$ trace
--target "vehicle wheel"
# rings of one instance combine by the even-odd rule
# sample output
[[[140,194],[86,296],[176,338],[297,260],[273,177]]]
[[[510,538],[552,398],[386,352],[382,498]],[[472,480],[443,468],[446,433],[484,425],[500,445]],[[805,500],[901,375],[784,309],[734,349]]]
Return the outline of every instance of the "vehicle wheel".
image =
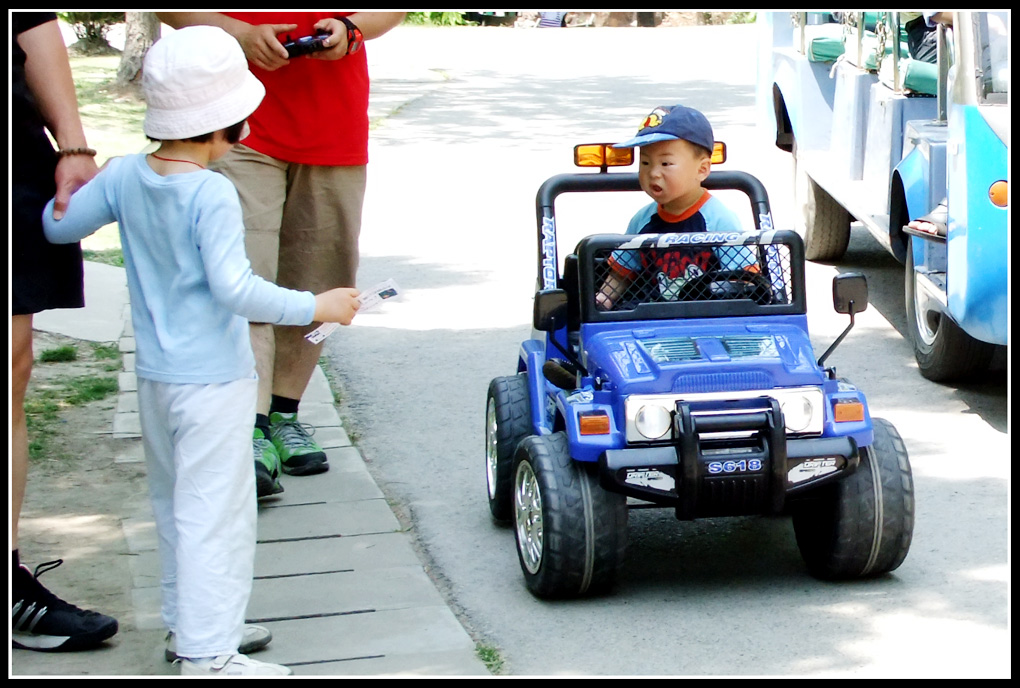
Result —
[[[530,403],[528,392],[528,377],[526,372],[514,376],[494,378],[490,384],[487,397],[485,449],[487,487],[489,507],[493,517],[497,520],[507,522],[511,520],[513,515],[512,473],[514,453],[520,440],[531,434]]]
[[[948,382],[966,378],[987,369],[995,351],[995,346],[973,338],[961,329],[953,320],[942,313],[940,305],[932,302],[918,285],[918,277],[915,272],[912,244],[915,240],[912,236],[907,245],[905,276],[905,301],[907,313],[907,323],[914,352],[921,374],[927,379],[937,382]]]
[[[899,434],[889,422],[875,418],[874,423],[874,443],[860,450],[860,464],[855,472],[841,481],[822,488],[790,505],[798,546],[811,574],[822,579],[833,580],[872,577],[892,571],[902,563],[910,547],[914,517],[913,481],[906,448]]]
[[[600,487],[593,468],[573,461],[569,455],[566,436],[562,432],[551,435],[528,437],[519,444],[515,458],[514,488],[515,536],[520,563],[529,591],[540,598],[575,597],[605,592],[611,587],[623,562],[627,536],[627,507],[624,495],[608,492]]]
[[[803,240],[805,248],[805,259],[815,261],[835,261],[841,259],[845,253],[849,244],[851,215],[804,171],[796,156],[796,149],[794,149],[795,181],[794,189],[796,206],[796,230]]]

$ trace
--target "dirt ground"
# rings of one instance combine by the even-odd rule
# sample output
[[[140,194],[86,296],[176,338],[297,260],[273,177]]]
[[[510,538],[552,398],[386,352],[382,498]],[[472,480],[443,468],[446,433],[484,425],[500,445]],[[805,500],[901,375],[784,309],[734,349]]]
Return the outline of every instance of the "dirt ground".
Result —
[[[20,519],[19,546],[21,561],[32,570],[41,563],[63,558],[63,565],[42,575],[39,580],[58,596],[83,608],[96,610],[119,619],[119,632],[99,649],[87,652],[51,653],[17,650],[11,652],[9,671],[11,675],[118,675],[173,673],[162,657],[162,631],[138,630],[133,620],[131,558],[120,519],[147,505],[147,489],[143,464],[115,462],[128,440],[114,440],[111,428],[118,396],[114,393],[102,400],[61,409],[58,422],[48,424],[46,454],[30,461],[27,492]],[[117,375],[105,370],[111,361],[96,358],[89,343],[36,331],[34,341],[36,360],[29,392],[65,379],[86,375]],[[74,362],[38,363],[40,352],[76,342],[80,358]]]

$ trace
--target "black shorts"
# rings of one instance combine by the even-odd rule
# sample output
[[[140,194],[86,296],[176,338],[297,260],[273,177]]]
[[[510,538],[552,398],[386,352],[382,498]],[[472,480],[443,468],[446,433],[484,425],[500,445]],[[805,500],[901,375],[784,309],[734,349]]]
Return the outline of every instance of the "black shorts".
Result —
[[[11,289],[12,315],[25,315],[56,308],[79,308],[84,306],[83,268],[80,244],[54,245],[45,240],[42,225],[42,213],[45,205],[55,194],[54,174],[56,163],[56,156],[44,132],[39,131],[37,135],[12,134],[11,227]]]

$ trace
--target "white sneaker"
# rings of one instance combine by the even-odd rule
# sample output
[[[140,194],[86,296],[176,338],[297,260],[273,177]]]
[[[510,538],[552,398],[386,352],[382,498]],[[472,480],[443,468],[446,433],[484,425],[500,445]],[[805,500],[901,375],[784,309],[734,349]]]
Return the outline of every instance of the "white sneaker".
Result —
[[[272,634],[266,627],[255,625],[245,625],[243,632],[243,637],[237,652],[246,655],[258,651],[266,647],[272,641]],[[166,637],[165,659],[170,663],[178,659],[176,652],[176,634],[171,630]]]
[[[292,670],[287,666],[258,661],[241,654],[219,656],[214,658],[179,659],[182,676],[190,675],[197,676],[277,676],[292,675]]]

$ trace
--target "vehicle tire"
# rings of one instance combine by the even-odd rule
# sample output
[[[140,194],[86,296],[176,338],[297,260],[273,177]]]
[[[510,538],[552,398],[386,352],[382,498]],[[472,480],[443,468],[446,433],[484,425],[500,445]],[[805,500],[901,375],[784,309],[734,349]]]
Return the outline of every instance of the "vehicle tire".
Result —
[[[498,521],[509,522],[513,516],[512,474],[514,455],[518,443],[532,432],[530,413],[530,401],[528,393],[528,374],[524,372],[515,376],[499,377],[492,380],[489,387],[487,397],[485,440],[486,477],[489,508],[493,517]]]
[[[860,463],[856,471],[839,482],[824,487],[790,505],[797,544],[811,574],[819,579],[834,580],[873,577],[895,570],[905,559],[911,543],[914,517],[913,481],[906,448],[899,434],[889,422],[875,418],[874,423],[874,443],[860,450]]]
[[[948,382],[966,379],[987,369],[995,352],[995,345],[975,339],[962,330],[951,318],[933,308],[928,308],[922,290],[918,288],[918,278],[914,269],[912,241],[925,241],[911,237],[907,244],[904,281],[907,324],[916,360],[922,376],[934,382]]]
[[[794,173],[795,179],[794,190],[797,209],[795,215],[797,232],[803,239],[806,259],[814,261],[837,261],[843,257],[849,244],[851,215],[841,206],[819,185],[809,176],[798,161],[795,147],[793,152],[795,169]]]
[[[573,461],[569,454],[566,436],[561,432],[543,436],[534,435],[524,439],[518,447],[515,458],[514,483],[515,537],[520,564],[529,591],[539,598],[566,598],[603,593],[611,588],[624,559],[627,536],[627,507],[624,495],[606,491],[599,486],[594,467]]]

